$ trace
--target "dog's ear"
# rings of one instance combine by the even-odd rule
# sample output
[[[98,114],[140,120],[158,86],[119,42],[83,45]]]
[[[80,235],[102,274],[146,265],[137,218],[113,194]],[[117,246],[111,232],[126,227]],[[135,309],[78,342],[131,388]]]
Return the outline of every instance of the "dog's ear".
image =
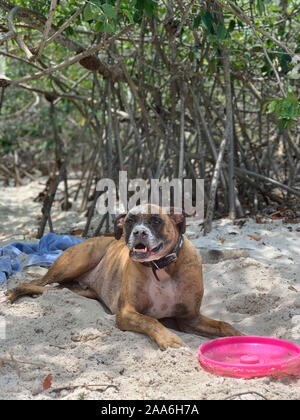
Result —
[[[174,220],[177,226],[178,230],[180,234],[184,234],[186,230],[186,212],[185,214],[184,210],[178,210],[175,208],[170,208],[170,212],[169,216]]]
[[[123,231],[124,219],[125,221],[126,214],[121,214],[115,219],[114,226],[114,233],[115,239],[119,240],[121,238]]]

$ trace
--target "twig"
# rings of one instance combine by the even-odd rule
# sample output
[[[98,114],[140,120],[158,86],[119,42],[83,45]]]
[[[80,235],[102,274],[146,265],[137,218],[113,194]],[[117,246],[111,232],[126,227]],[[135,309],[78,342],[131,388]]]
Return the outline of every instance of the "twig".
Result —
[[[14,363],[15,367],[15,368],[17,372],[18,377],[20,378],[20,369],[19,369],[17,361],[14,359],[13,354],[11,351],[9,353],[11,357],[11,361]]]
[[[33,56],[33,55],[21,37],[19,36],[15,26],[13,22],[15,15],[18,12],[19,8],[20,7],[15,7],[9,12],[8,17],[8,26],[10,30],[10,32],[14,32],[14,36],[19,46],[24,53],[27,59],[30,60]]]
[[[15,118],[21,115],[33,105],[37,105],[39,102],[39,97],[36,92],[32,91],[34,97],[21,109],[11,114],[5,115],[1,115],[0,117],[0,121],[2,120],[6,120],[11,118]]]
[[[255,391],[246,391],[248,392],[243,392],[231,395],[231,396],[225,398],[225,400],[229,400],[235,397],[236,397],[249,394],[255,394],[259,396],[265,400],[268,400],[265,396],[260,393],[259,393]]]
[[[130,121],[132,125],[135,135],[138,147],[140,150],[146,169],[149,179],[153,178],[153,175],[151,167],[143,146],[142,143],[141,137],[134,117],[129,104],[128,103],[121,84],[119,82],[119,90],[120,96],[126,111],[130,118]],[[134,88],[136,92],[136,88],[134,87]]]
[[[9,84],[11,86],[18,85],[18,84],[26,82],[30,80],[35,80],[41,78],[42,76],[49,75],[55,72],[63,69],[70,66],[91,55],[102,49],[105,49],[116,40],[118,39],[118,37],[130,30],[134,26],[131,24],[122,29],[117,35],[111,37],[107,40],[80,53],[75,56],[69,56],[67,59],[60,63],[44,70],[39,72],[32,75],[26,76],[10,81]]]
[[[285,185],[273,179],[257,173],[241,168],[235,167],[235,171],[238,173],[239,172],[244,173],[255,178],[257,178],[275,185],[280,188],[285,190],[299,197],[300,197],[300,190],[296,190]]]
[[[55,196],[57,188],[65,173],[67,167],[70,161],[73,154],[74,150],[77,146],[78,141],[82,138],[88,126],[90,125],[91,121],[95,116],[97,111],[102,103],[102,99],[100,99],[97,104],[96,103],[89,117],[86,120],[84,125],[81,129],[69,150],[67,151],[65,159],[53,184],[50,194],[49,194],[47,203],[45,206],[43,215],[38,229],[37,238],[42,238],[46,224],[50,214],[51,209]]]
[[[178,178],[182,180],[183,179],[184,159],[184,155],[185,135],[184,131],[185,119],[185,95],[183,89],[181,89],[180,102],[180,138],[179,140],[180,146],[179,161]]]
[[[4,42],[5,41],[10,38],[14,38],[16,37],[16,33],[13,31],[9,31],[6,33],[1,37],[0,38],[0,44]]]
[[[72,390],[83,387],[84,388],[88,390],[94,391],[98,391],[105,392],[108,388],[112,387],[116,389],[117,390],[119,390],[119,387],[115,385],[111,384],[83,384],[81,385],[68,385],[55,388],[54,388],[49,391],[54,392],[59,392],[63,390]],[[94,389],[90,389],[90,387],[107,387],[104,389],[99,390],[98,388]]]
[[[46,365],[41,363],[27,361],[23,360],[15,359],[11,351],[10,354],[11,358],[0,357],[0,364],[5,363],[14,363],[15,366],[18,374],[18,376],[20,376],[20,372],[19,369],[18,364],[28,364],[33,365],[39,367],[46,367]]]
[[[248,18],[243,12],[242,9],[235,4],[231,1],[227,0],[228,5],[223,3],[219,0],[215,0],[215,1],[219,6],[223,8],[224,7],[231,11],[231,12],[241,20],[244,20],[250,27],[251,25],[252,30],[259,32],[267,38],[269,39],[280,47],[284,49],[287,53],[293,57],[296,54],[291,50],[284,44],[279,41],[268,33],[264,31],[261,27],[257,26],[254,27],[252,23]]]
[[[77,10],[54,34],[45,42],[45,46],[52,42],[68,27],[72,22],[82,11],[85,6],[85,4],[78,9]]]
[[[214,212],[215,204],[216,193],[218,184],[219,177],[225,150],[228,140],[228,124],[226,130],[224,134],[224,137],[221,143],[218,157],[215,166],[213,177],[211,182],[210,193],[210,198],[208,206],[207,211],[204,229],[204,236],[211,231],[212,225],[212,221]]]
[[[98,236],[104,223],[108,217],[110,215],[107,213],[105,213],[101,219],[101,220],[98,226],[95,231],[93,236],[95,237]]]
[[[234,172],[234,133],[233,118],[232,97],[231,78],[229,53],[228,49],[224,46],[220,45],[222,53],[223,63],[224,76],[225,88],[226,110],[226,127],[228,138],[228,185],[229,207],[229,217],[231,220],[235,219],[236,214],[235,203]]]
[[[184,24],[185,24],[186,20],[188,17],[190,11],[196,2],[196,0],[192,0],[190,4],[188,4],[185,10],[182,18],[180,24],[179,24],[174,37],[178,36],[180,34]]]
[[[38,48],[36,54],[35,58],[38,59],[41,55],[43,48],[45,47],[48,36],[49,33],[51,28],[57,4],[57,0],[51,0],[50,9],[49,15],[45,25],[45,29],[43,35],[42,34],[42,39]]]

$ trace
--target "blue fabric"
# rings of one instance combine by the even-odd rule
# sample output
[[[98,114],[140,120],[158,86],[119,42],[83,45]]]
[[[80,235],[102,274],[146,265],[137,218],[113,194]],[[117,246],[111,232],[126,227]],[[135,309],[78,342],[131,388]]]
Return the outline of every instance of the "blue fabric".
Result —
[[[51,266],[54,262],[62,253],[66,249],[83,241],[81,240],[69,235],[57,235],[53,233],[48,233],[37,243],[31,244],[27,244],[19,242],[15,242],[0,249],[0,285],[5,284],[9,276],[21,271],[21,264],[19,258],[20,253],[28,254],[28,257],[22,265],[24,267],[36,265],[47,267]]]

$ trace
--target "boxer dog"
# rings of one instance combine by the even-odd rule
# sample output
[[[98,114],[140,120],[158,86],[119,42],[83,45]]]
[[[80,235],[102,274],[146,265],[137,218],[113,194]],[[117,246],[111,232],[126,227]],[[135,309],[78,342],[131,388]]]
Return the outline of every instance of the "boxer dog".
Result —
[[[118,328],[147,334],[162,349],[184,346],[182,339],[165,327],[160,320],[167,318],[175,319],[178,330],[203,336],[234,336],[242,334],[228,323],[211,319],[200,314],[200,308],[204,290],[203,289],[202,266],[200,257],[192,243],[184,236],[185,228],[185,215],[174,211],[166,215],[161,207],[148,204],[136,207],[127,214],[117,217],[115,221],[115,237],[97,237],[89,239],[64,251],[49,270],[44,277],[27,283],[23,283],[7,293],[8,299],[12,302],[17,298],[24,295],[42,294],[51,284],[58,283],[60,287],[68,287],[72,284],[82,284],[87,289],[75,290],[79,295],[100,300],[115,316]]]

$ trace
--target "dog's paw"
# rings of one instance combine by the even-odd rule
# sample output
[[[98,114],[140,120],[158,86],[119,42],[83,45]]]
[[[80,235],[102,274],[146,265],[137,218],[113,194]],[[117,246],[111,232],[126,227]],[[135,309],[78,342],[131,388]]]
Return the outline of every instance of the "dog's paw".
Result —
[[[9,302],[8,296],[7,295],[7,291],[0,291],[0,304],[4,303]]]
[[[158,345],[161,350],[165,350],[169,347],[177,348],[181,347],[185,347],[186,345],[182,339],[175,334],[168,332],[168,334],[165,334],[161,336],[157,339],[157,343]]]
[[[225,322],[220,322],[220,336],[226,337],[229,336],[243,336],[246,335],[242,333],[238,330],[229,324]]]
[[[8,302],[12,303],[16,300],[17,296],[14,292],[14,290],[8,290],[4,292],[4,298],[3,302]]]

